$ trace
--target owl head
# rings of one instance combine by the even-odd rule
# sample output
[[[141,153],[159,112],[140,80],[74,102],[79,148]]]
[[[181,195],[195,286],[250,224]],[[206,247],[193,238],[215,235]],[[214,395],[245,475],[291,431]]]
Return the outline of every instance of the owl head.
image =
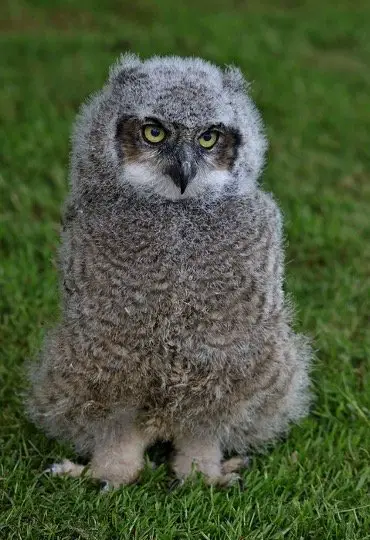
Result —
[[[174,201],[193,199],[215,200],[228,194],[243,194],[253,189],[262,169],[266,144],[258,111],[246,92],[247,86],[240,70],[228,67],[223,70],[199,58],[156,57],[143,61],[133,54],[124,54],[111,69],[109,79],[104,88],[84,105],[76,123],[73,141],[72,182],[74,189],[97,187],[100,191],[113,185],[117,189],[129,187],[141,196],[154,196]]]

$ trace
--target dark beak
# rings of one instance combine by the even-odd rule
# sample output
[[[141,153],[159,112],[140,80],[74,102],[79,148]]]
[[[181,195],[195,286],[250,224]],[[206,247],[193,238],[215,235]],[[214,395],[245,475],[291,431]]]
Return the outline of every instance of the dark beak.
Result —
[[[183,147],[177,151],[175,157],[174,155],[173,160],[166,172],[171,177],[175,184],[175,185],[179,187],[182,195],[184,193],[190,181],[195,177],[196,173],[196,165],[193,159],[193,155],[190,149]]]

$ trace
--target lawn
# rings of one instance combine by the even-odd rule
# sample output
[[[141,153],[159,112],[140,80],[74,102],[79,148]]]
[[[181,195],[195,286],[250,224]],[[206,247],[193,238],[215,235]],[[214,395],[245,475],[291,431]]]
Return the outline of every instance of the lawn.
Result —
[[[370,418],[370,322],[370,4],[357,0],[351,2],[206,0],[188,2],[129,0],[53,0],[4,0],[1,6],[0,161],[1,249],[0,272],[0,454],[0,538],[8,540],[80,539],[99,540],[141,539],[176,540],[362,539],[370,538]],[[264,188],[274,192],[284,212],[287,243],[287,291],[294,296],[298,309],[297,328],[313,337],[316,356],[312,381],[316,398],[310,417],[294,428],[288,438],[263,456],[254,456],[250,468],[244,473],[245,489],[236,486],[224,491],[207,487],[200,482],[168,492],[168,473],[163,465],[155,471],[146,470],[140,484],[104,494],[86,479],[50,478],[41,472],[49,463],[73,455],[71,449],[49,440],[25,419],[21,396],[25,386],[24,361],[36,354],[45,331],[58,317],[56,260],[62,200],[66,194],[70,128],[79,105],[88,94],[102,86],[109,64],[123,51],[130,49],[146,57],[154,54],[198,55],[221,64],[238,63],[252,84],[252,94],[263,113],[270,142],[268,162],[263,178]]]

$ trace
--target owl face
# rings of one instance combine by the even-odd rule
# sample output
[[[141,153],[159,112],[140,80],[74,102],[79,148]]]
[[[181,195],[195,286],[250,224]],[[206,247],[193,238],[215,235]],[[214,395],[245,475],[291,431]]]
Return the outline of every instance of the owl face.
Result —
[[[211,200],[229,194],[242,193],[252,188],[261,170],[266,145],[258,112],[246,92],[246,84],[240,71],[234,68],[221,69],[203,60],[194,58],[157,57],[144,61],[133,55],[124,55],[112,69],[108,83],[82,110],[75,128],[72,180],[100,184],[102,175],[119,186],[131,186],[138,194],[157,195],[166,199],[179,201],[191,198]]]
[[[122,118],[118,128],[118,136],[123,163],[122,178],[139,187],[173,200],[191,197],[208,190],[214,193],[221,190],[232,179],[232,171],[240,141],[240,133],[222,123],[189,126],[166,118],[151,117],[139,118],[132,115]]]

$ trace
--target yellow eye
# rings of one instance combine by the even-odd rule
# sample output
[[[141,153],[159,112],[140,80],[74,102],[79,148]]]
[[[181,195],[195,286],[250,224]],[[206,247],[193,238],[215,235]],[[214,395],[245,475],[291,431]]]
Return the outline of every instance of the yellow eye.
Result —
[[[166,136],[166,132],[163,128],[159,126],[154,124],[150,124],[143,127],[143,136],[146,141],[154,144],[162,142],[165,138]]]
[[[206,149],[210,149],[215,145],[218,140],[219,136],[219,132],[214,130],[211,130],[204,132],[198,139],[201,146]]]

